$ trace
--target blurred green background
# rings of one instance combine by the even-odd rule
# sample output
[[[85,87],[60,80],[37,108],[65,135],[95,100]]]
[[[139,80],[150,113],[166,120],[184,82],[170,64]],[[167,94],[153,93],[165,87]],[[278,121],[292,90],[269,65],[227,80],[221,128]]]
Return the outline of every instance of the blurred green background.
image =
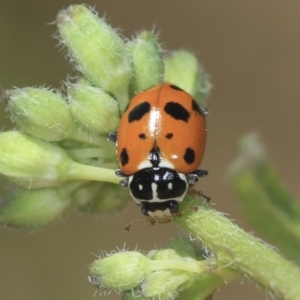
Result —
[[[172,1],[129,1],[95,0],[84,2],[91,5],[115,27],[121,28],[124,35],[130,38],[137,30],[154,28],[160,35],[160,40],[168,50],[184,48],[195,53],[210,75],[214,87],[209,101],[208,132],[208,142],[202,168],[209,170],[209,177],[201,181],[201,190],[212,198],[212,202],[218,210],[228,214],[242,227],[248,231],[252,230],[247,224],[227,185],[226,168],[236,155],[238,138],[245,133],[255,130],[261,135],[270,158],[277,168],[294,195],[300,195],[299,175],[300,129],[300,1],[260,0],[245,1],[229,0],[202,1],[198,0]],[[36,232],[21,232],[0,227],[0,287],[1,299],[12,300],[29,300],[93,299],[94,289],[87,281],[88,272],[87,267],[102,251],[111,251],[117,247],[133,249],[137,246],[144,250],[166,245],[169,239],[179,234],[174,224],[150,226],[142,223],[133,227],[129,233],[122,230],[128,222],[141,216],[139,208],[133,202],[121,212],[96,218],[69,210],[59,221]],[[13,87],[42,86],[60,87],[66,76],[76,74],[65,59],[65,51],[60,51],[57,40],[51,38],[57,29],[53,23],[59,10],[79,1],[59,0],[46,1],[30,0],[16,1],[1,0],[0,5],[0,85],[4,91]],[[215,299],[269,299],[266,295],[247,282],[239,280],[216,291]],[[4,111],[4,103],[0,103],[0,124],[3,131],[11,127],[9,120]],[[1,179],[1,196],[8,190],[7,182]],[[100,299],[118,299],[114,294]]]

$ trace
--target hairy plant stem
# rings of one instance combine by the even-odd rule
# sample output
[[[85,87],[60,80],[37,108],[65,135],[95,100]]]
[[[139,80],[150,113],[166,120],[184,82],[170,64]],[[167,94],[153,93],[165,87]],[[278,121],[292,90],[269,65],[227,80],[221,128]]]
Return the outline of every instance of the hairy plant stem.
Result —
[[[221,213],[217,212],[206,205],[200,206],[196,212],[187,208],[195,207],[195,201],[191,199],[187,199],[183,205],[186,209],[181,217],[173,219],[174,221],[187,231],[192,237],[201,242],[212,250],[222,264],[236,271],[239,276],[244,276],[249,278],[254,282],[267,290],[278,299],[292,300],[299,299],[300,289],[300,273],[298,268],[290,262],[285,259],[269,246],[251,235],[245,232],[240,228],[222,215]]]

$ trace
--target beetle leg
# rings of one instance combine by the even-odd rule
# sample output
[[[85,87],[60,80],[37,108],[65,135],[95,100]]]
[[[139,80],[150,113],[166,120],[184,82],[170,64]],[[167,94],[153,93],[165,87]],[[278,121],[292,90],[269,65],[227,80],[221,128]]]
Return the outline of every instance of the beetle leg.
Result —
[[[120,187],[125,188],[129,187],[128,186],[128,178],[124,179],[119,182]]]
[[[117,132],[110,132],[107,137],[108,140],[114,143],[116,143],[117,139]]]
[[[197,170],[193,172],[186,175],[188,184],[191,185],[193,185],[197,183],[199,178],[199,177],[203,177],[208,175],[208,171],[204,170]]]
[[[190,186],[187,193],[192,196],[195,196],[203,198],[208,202],[210,201],[210,197],[209,197],[205,195],[200,191],[198,191],[194,189],[191,187]]]
[[[120,169],[117,169],[115,172],[116,176],[121,177],[127,177],[127,175],[123,173]]]

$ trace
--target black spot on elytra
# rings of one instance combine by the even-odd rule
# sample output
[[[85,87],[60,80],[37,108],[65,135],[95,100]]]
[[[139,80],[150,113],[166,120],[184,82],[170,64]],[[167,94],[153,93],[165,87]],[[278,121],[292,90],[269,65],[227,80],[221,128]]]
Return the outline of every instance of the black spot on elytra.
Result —
[[[164,108],[165,112],[175,119],[177,120],[181,120],[187,122],[190,116],[190,113],[180,104],[176,102],[167,102]]]
[[[150,104],[147,102],[143,102],[137,105],[129,112],[128,117],[128,122],[131,123],[131,122],[140,120],[145,114],[149,113],[150,109]]]
[[[144,133],[140,133],[142,134],[139,134],[139,138],[142,140],[145,140],[146,139],[146,135]]]
[[[194,150],[188,147],[185,152],[184,159],[187,164],[192,164],[194,162],[195,158],[195,154]]]
[[[159,148],[153,148],[149,153],[149,160],[153,166],[154,167],[158,167],[159,164],[161,160],[161,154]]]
[[[192,108],[193,110],[198,112],[198,113],[202,115],[203,113],[199,106],[197,102],[193,99],[192,102]]]
[[[127,151],[127,149],[125,148],[123,148],[120,154],[120,161],[123,167],[124,166],[129,162],[129,157]]]
[[[168,133],[164,136],[168,139],[171,139],[173,137],[173,133]]]
[[[182,91],[184,91],[182,89],[175,85],[170,85],[171,88],[175,90]]]

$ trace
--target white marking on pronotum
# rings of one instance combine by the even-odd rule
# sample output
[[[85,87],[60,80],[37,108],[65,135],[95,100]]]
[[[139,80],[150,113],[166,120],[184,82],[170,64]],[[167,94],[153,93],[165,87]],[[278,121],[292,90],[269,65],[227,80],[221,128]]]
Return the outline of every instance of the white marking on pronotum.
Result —
[[[153,182],[151,183],[152,193],[152,199],[157,199],[158,201],[157,188],[157,184]]]

